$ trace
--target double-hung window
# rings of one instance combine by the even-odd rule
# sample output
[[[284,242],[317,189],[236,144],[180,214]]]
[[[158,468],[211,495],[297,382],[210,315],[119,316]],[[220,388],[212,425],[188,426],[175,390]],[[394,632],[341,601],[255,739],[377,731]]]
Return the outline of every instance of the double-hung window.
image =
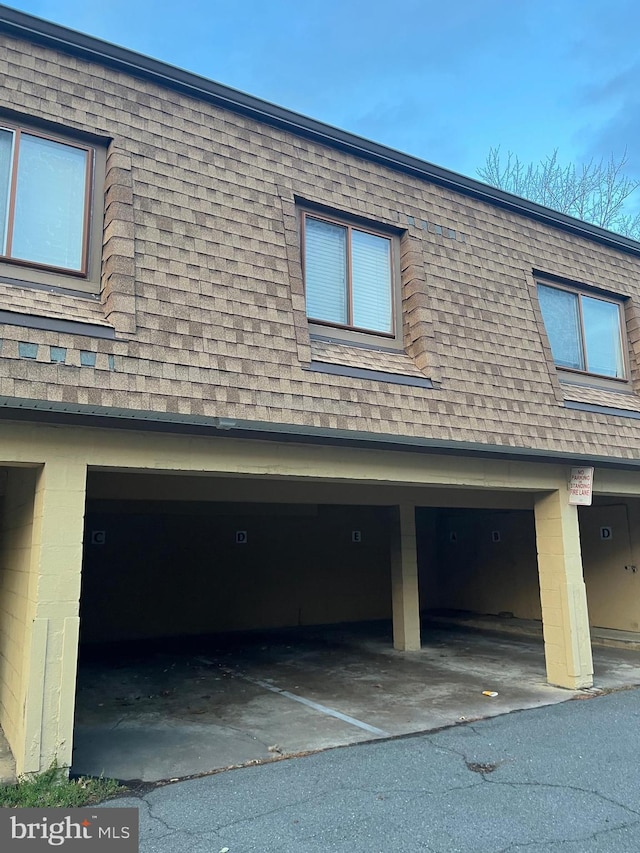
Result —
[[[538,283],[538,298],[554,361],[558,368],[623,380],[626,376],[624,349],[622,302],[609,298],[574,289]]]
[[[71,144],[16,127],[0,125],[0,261],[14,262],[76,275],[87,275],[90,190],[93,150],[80,144]]]
[[[395,336],[394,285],[394,253],[393,238],[389,235],[333,218],[305,212],[303,218],[305,288],[307,313],[310,322],[358,332],[372,333],[389,337]]]

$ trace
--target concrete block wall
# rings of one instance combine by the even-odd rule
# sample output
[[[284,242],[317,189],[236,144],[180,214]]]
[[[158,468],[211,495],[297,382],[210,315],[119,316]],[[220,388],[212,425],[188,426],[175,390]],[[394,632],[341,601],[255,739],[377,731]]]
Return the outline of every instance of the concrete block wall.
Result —
[[[489,510],[426,509],[418,511],[421,559],[422,609],[452,609],[484,614],[512,613],[517,618],[541,620],[541,610],[533,511]],[[640,499],[596,498],[593,506],[579,508],[580,543],[590,626],[635,632],[640,631]],[[494,533],[499,535],[499,541],[493,541]]]
[[[81,577],[83,525],[85,507],[86,463],[72,456],[51,457],[38,471],[35,492],[31,557],[31,571],[34,581],[35,610],[30,632],[31,639],[27,669],[29,680],[29,692],[34,694],[42,704],[32,701],[25,702],[25,752],[15,755],[18,766],[24,772],[40,770],[55,761],[70,763],[73,734]]]
[[[419,509],[420,553],[422,601],[422,610],[451,609],[486,614],[509,612],[518,618],[541,620],[540,598],[535,540],[535,528],[532,510],[450,509]]]
[[[2,499],[0,537],[0,724],[7,739],[14,748],[24,738],[24,689],[31,638],[30,631],[36,608],[34,580],[31,570],[31,549],[33,533],[33,515],[37,470],[33,468],[8,468],[4,495]]]
[[[73,727],[80,582],[85,466],[70,458],[63,461],[52,460],[44,466],[8,468],[3,499],[0,547],[0,724],[12,750],[18,774],[42,770],[55,761],[65,764],[70,761]]]
[[[81,618],[81,641],[98,642],[225,632],[229,631],[391,618],[391,584],[389,526],[387,508],[359,507],[220,504],[139,504],[121,501],[97,511],[90,506],[86,527]],[[105,545],[91,545],[92,531],[105,531]],[[246,542],[236,543],[237,532],[246,532]],[[352,541],[353,531],[359,531],[360,541]]]

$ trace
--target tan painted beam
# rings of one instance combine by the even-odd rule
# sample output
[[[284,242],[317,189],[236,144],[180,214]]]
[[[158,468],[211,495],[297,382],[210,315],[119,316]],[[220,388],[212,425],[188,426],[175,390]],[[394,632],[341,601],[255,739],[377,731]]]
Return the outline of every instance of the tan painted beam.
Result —
[[[640,496],[640,473],[631,471],[627,471],[608,469],[596,469],[594,473],[593,492],[599,495],[609,495],[618,497],[623,496]]]
[[[127,501],[153,501],[189,503],[201,502],[288,503],[298,506],[324,504],[392,506],[407,502],[420,506],[480,508],[533,509],[533,495],[526,492],[509,492],[502,490],[453,488],[410,485],[399,486],[383,484],[337,483],[314,480],[302,482],[294,478],[244,477],[197,476],[187,473],[138,473],[134,475],[120,472],[99,471],[90,473],[87,498],[91,500],[121,501],[125,495]]]
[[[353,482],[368,484],[446,486],[467,489],[491,489],[529,492],[553,489],[567,475],[564,466],[516,462],[474,457],[440,456],[433,454],[258,441],[218,437],[209,438],[125,431],[48,426],[35,424],[21,425],[8,423],[0,425],[1,465],[24,464],[41,464],[52,458],[71,458],[93,468],[126,471],[184,472],[206,474],[265,476],[304,480],[321,479],[336,483]]]

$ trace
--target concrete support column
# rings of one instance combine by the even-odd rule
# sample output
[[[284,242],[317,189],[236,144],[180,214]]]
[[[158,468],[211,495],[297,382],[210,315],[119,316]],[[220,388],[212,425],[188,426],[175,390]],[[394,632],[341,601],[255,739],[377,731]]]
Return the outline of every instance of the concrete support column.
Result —
[[[31,619],[26,624],[22,685],[23,737],[15,755],[17,774],[45,770],[55,761],[62,766],[71,764],[79,626],[79,608],[86,481],[86,465],[66,459],[48,461],[37,473],[33,509],[33,518],[29,564],[29,607]]]
[[[568,504],[568,489],[564,488],[536,498],[534,507],[547,677],[550,684],[573,689],[588,687],[593,684],[593,669],[586,592],[583,576],[577,508]]]
[[[404,504],[392,509],[391,552],[393,628],[394,648],[403,651],[419,650],[421,646],[417,553],[416,537],[415,509],[413,505]]]
[[[28,657],[26,650],[29,628],[33,620],[33,600],[30,568],[34,497],[37,472],[35,468],[8,468],[2,502],[2,516],[0,542],[0,725],[15,757],[24,753],[24,704],[23,687]]]

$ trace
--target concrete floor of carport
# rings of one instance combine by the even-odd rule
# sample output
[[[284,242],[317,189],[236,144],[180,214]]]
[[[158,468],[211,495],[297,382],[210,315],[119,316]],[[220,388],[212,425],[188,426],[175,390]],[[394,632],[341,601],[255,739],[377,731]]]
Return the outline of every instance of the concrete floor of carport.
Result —
[[[465,630],[458,627],[426,627],[421,652],[399,653],[391,648],[390,625],[372,624],[275,631],[222,638],[199,639],[186,644],[170,643],[123,657],[121,648],[114,657],[83,663],[79,671],[72,773],[149,781],[174,778],[367,740],[423,731],[521,709],[562,702],[577,694],[545,683],[544,655],[541,640]],[[611,688],[640,683],[640,653],[615,649],[594,649],[596,688]],[[483,697],[482,690],[497,691],[496,698]]]

